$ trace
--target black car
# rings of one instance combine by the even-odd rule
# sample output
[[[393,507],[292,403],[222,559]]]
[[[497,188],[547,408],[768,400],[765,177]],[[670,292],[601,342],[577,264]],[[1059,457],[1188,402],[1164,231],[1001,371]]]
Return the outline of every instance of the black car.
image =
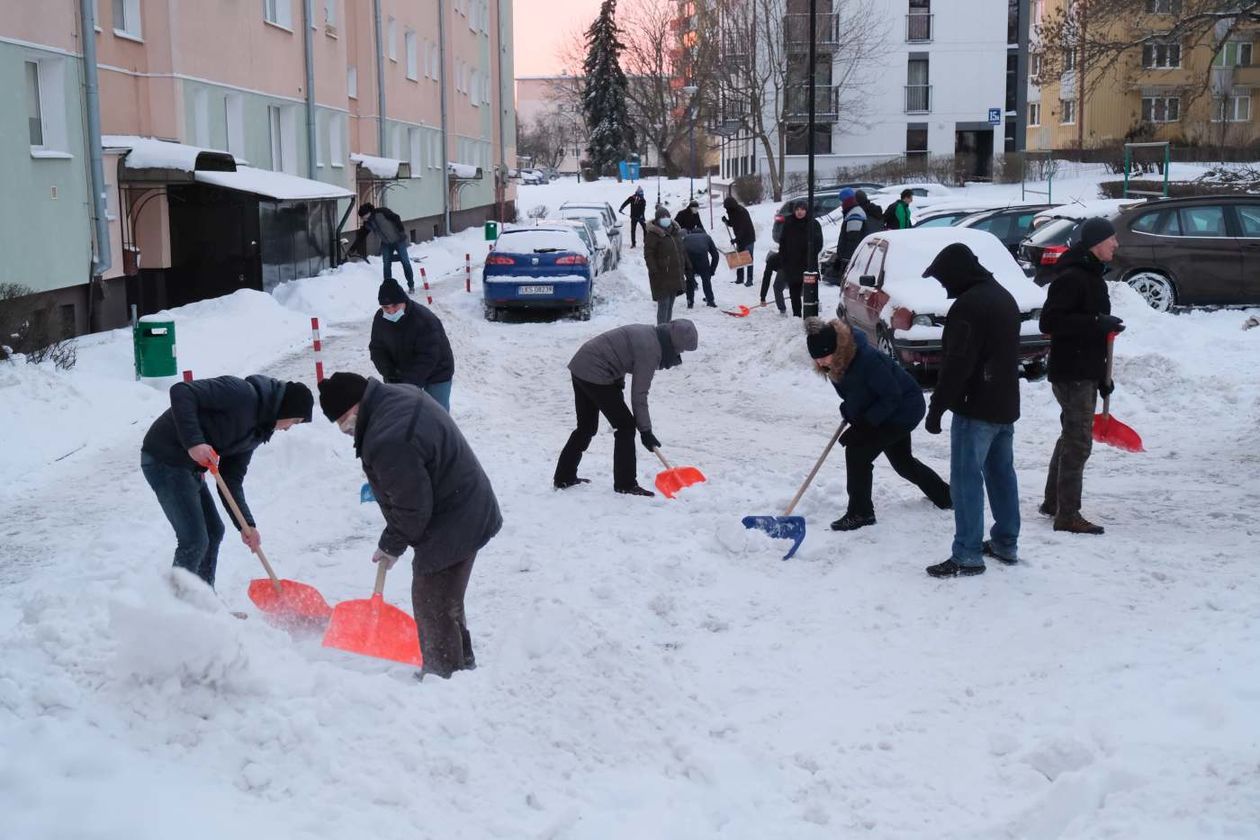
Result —
[[[1033,220],[1037,214],[1052,208],[1054,205],[1039,204],[988,210],[974,213],[955,222],[955,226],[977,228],[991,233],[1001,240],[1013,256],[1020,257],[1020,246],[1023,241],[1033,230]]]
[[[1058,260],[1068,248],[1070,235],[1077,227],[1079,220],[1070,218],[1055,218],[1038,227],[1025,239],[1020,243],[1016,258],[1027,276],[1032,277],[1037,284],[1043,286],[1047,285],[1052,279]]]
[[[813,214],[814,218],[821,218],[842,205],[838,194],[844,189],[863,190],[870,194],[883,188],[881,184],[870,182],[857,182],[849,184],[845,184],[816,189],[814,195]],[[779,209],[774,218],[772,237],[775,243],[779,242],[783,222],[792,211],[793,203],[807,199],[807,195],[798,195],[787,200]]]

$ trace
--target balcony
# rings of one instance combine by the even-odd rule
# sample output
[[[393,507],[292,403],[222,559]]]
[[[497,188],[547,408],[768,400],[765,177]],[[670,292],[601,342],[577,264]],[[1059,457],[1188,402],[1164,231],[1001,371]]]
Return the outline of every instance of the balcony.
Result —
[[[931,113],[932,98],[932,85],[905,85],[905,113]]]
[[[819,86],[815,90],[815,121],[819,123],[835,122],[839,116],[839,88]],[[791,120],[808,118],[809,94],[806,86],[795,86],[788,89],[784,116]]]
[[[783,23],[784,43],[788,53],[804,53],[808,51],[810,39],[809,35],[810,17],[809,13],[792,13],[784,15]],[[835,51],[839,43],[839,15],[834,13],[820,13],[815,15],[816,43],[818,49],[827,52]]]
[[[912,43],[924,43],[933,41],[934,15],[930,13],[911,13],[906,16],[906,41]]]
[[[1234,84],[1235,68],[1231,66],[1213,67],[1211,70],[1210,85],[1211,93],[1215,96],[1222,96],[1228,94],[1233,88]]]

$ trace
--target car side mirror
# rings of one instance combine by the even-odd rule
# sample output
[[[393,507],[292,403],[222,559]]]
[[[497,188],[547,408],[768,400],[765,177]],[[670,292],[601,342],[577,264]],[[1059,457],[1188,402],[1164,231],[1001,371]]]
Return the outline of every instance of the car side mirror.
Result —
[[[859,279],[859,286],[873,288],[876,286],[876,276],[872,275],[862,275]]]

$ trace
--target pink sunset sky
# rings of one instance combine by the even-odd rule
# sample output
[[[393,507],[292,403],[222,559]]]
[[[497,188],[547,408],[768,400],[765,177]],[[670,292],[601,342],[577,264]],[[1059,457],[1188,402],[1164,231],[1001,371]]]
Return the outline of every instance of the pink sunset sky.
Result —
[[[564,67],[563,56],[569,42],[580,35],[599,12],[600,0],[514,0],[513,8],[514,22],[515,75],[520,76],[558,74]]]

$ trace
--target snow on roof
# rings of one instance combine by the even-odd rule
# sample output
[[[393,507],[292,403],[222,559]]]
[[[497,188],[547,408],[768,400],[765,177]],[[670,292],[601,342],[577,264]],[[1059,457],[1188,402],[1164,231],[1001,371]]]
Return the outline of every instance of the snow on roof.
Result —
[[[351,161],[370,171],[375,177],[388,180],[398,178],[399,167],[403,161],[400,160],[354,153],[349,156]]]
[[[194,172],[198,155],[204,152],[233,157],[226,152],[198,147],[154,138],[126,135],[102,135],[102,149],[129,149],[123,163],[127,169],[169,169],[190,172]],[[246,163],[242,159],[234,158],[238,165]]]
[[[1078,201],[1063,205],[1057,206],[1038,214],[1037,218],[1045,219],[1056,218],[1076,219],[1080,220],[1096,216],[1111,218],[1127,207],[1144,202],[1146,198],[1129,198],[1127,199],[1100,199],[1084,201]]]
[[[476,179],[480,177],[479,167],[453,162],[448,162],[448,174],[453,175],[457,178],[464,179]]]
[[[250,193],[277,200],[331,199],[354,198],[354,193],[339,186],[278,172],[242,166],[234,172],[197,171],[194,179],[199,182],[238,191]]]

